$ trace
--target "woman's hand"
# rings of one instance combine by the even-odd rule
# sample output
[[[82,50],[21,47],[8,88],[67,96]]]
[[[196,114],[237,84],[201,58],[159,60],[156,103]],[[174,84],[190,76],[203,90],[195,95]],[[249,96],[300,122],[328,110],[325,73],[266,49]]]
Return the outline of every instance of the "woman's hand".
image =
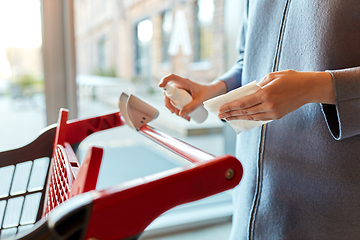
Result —
[[[291,112],[308,103],[320,103],[335,104],[335,97],[332,79],[331,75],[326,72],[299,72],[291,70],[285,70],[287,71],[282,71],[270,73],[263,78],[259,83],[261,89],[254,93],[223,105],[219,111],[219,117],[228,120],[242,119],[245,120],[274,120],[279,119]]]
[[[226,92],[226,84],[222,81],[217,81],[208,85],[204,85],[196,83],[186,78],[183,78],[177,75],[171,74],[161,79],[160,84],[159,82],[159,87],[164,88],[169,81],[175,84],[177,88],[183,89],[189,92],[193,99],[189,104],[188,104],[180,111],[172,104],[170,99],[164,94],[164,98],[165,106],[173,113],[189,121],[190,121],[190,117],[188,117],[188,114],[195,110],[199,106],[205,101],[211,98]]]

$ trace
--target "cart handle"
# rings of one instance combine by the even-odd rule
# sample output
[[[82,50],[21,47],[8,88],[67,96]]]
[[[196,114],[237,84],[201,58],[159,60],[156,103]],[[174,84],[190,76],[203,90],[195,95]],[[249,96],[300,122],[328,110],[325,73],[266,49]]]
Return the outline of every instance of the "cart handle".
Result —
[[[189,144],[178,139],[168,135],[148,125],[146,125],[141,128],[139,132],[143,135],[147,137],[165,148],[189,161],[189,162],[194,163],[206,161],[211,160],[216,157],[212,155],[193,146]]]
[[[67,132],[72,133],[67,135],[65,141],[71,144],[75,144],[81,142],[88,136],[95,132],[96,132],[115,127],[126,125],[126,123],[122,115],[119,111],[114,112],[103,115],[91,118],[76,120],[71,120],[67,121]],[[157,129],[148,125],[145,125],[140,128],[139,133],[140,133],[148,138],[192,163],[200,162],[209,160],[214,159],[215,156],[201,150],[176,138],[168,135]]]

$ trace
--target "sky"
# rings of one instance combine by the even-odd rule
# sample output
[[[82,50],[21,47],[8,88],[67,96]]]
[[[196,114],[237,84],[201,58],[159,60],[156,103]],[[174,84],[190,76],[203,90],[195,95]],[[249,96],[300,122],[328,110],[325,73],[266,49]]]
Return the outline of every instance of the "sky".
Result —
[[[0,0],[0,41],[2,45],[29,48],[37,47],[41,45],[41,25],[40,2],[39,0]]]
[[[5,47],[34,48],[41,46],[42,42],[41,23],[40,0],[0,0],[0,78],[8,76],[11,74],[9,68],[5,55]]]

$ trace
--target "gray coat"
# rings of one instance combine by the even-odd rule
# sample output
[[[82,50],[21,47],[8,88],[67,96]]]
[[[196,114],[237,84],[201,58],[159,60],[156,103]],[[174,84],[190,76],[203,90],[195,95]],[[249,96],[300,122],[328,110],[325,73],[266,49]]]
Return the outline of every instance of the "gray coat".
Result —
[[[241,133],[237,140],[237,156],[244,168],[243,179],[234,192],[234,210],[232,239],[360,239],[360,67],[360,0],[248,0],[246,18],[239,43],[240,57],[235,66],[220,79],[225,81],[229,91],[253,80],[261,80],[268,72],[290,69],[301,71],[329,71],[332,75],[335,88],[336,105],[307,104],[279,120],[273,121],[265,126]]]

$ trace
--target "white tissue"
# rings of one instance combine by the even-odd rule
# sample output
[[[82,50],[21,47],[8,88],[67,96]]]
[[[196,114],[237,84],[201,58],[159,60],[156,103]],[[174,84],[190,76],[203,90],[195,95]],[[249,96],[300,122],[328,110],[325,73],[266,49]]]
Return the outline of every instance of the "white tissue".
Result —
[[[220,107],[225,104],[250,94],[254,93],[260,89],[255,80],[253,82],[231,91],[226,94],[213,98],[204,102],[204,107],[209,111],[218,116]],[[244,120],[232,120],[228,122],[238,135],[243,131],[247,131],[251,129],[259,126],[266,123],[270,122],[272,121],[264,121]]]

